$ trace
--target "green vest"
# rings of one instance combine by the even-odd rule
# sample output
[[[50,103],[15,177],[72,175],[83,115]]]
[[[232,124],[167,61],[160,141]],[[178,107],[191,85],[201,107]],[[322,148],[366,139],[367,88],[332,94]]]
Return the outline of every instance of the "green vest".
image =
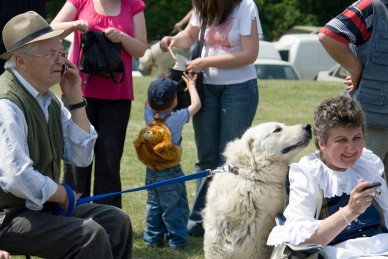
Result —
[[[5,71],[0,77],[0,98],[6,98],[12,101],[23,111],[28,128],[28,133],[27,140],[30,157],[33,163],[33,168],[58,183],[60,176],[60,167],[64,144],[61,119],[61,106],[59,100],[55,97],[53,97],[49,106],[49,122],[47,122],[44,113],[36,100],[21,84],[11,72]],[[5,208],[25,205],[25,200],[17,197],[10,193],[6,193],[0,188],[0,211]]]

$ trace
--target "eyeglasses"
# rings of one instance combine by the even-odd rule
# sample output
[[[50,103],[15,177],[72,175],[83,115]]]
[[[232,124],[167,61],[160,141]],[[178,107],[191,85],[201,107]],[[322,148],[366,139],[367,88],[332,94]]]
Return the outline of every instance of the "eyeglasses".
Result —
[[[46,55],[42,55],[32,54],[31,56],[43,57],[48,58],[51,63],[54,63],[58,61],[60,56],[61,57],[64,59],[67,59],[68,53],[67,51],[60,51],[58,52],[51,52],[51,53]]]

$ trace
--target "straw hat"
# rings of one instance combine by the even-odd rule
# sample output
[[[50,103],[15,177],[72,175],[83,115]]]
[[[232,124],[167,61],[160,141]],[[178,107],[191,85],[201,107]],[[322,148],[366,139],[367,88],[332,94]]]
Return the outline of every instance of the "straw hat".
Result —
[[[0,57],[2,59],[9,59],[14,53],[16,51],[22,47],[33,42],[35,42],[52,38],[58,36],[63,33],[63,30],[58,30],[54,31],[46,20],[37,13],[32,11],[29,11],[22,14],[20,14],[14,17],[4,26],[2,34],[3,41],[7,52],[3,53]]]

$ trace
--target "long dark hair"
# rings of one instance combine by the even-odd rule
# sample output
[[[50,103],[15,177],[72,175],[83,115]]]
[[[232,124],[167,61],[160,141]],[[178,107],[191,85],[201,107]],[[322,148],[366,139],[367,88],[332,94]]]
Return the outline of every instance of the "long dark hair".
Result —
[[[208,26],[213,26],[222,24],[229,16],[233,10],[242,0],[192,0],[192,4],[194,11],[198,13],[201,24],[204,20],[208,20],[207,21]]]

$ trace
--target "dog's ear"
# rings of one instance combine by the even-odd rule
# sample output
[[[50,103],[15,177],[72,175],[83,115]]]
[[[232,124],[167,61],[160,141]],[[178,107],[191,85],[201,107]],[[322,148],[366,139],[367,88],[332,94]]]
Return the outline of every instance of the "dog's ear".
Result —
[[[252,152],[253,145],[254,141],[254,139],[249,136],[245,135],[240,139],[237,139],[232,141],[228,143],[225,149],[224,155],[226,159],[226,162],[236,167],[245,167],[256,168],[255,165],[255,158]]]

